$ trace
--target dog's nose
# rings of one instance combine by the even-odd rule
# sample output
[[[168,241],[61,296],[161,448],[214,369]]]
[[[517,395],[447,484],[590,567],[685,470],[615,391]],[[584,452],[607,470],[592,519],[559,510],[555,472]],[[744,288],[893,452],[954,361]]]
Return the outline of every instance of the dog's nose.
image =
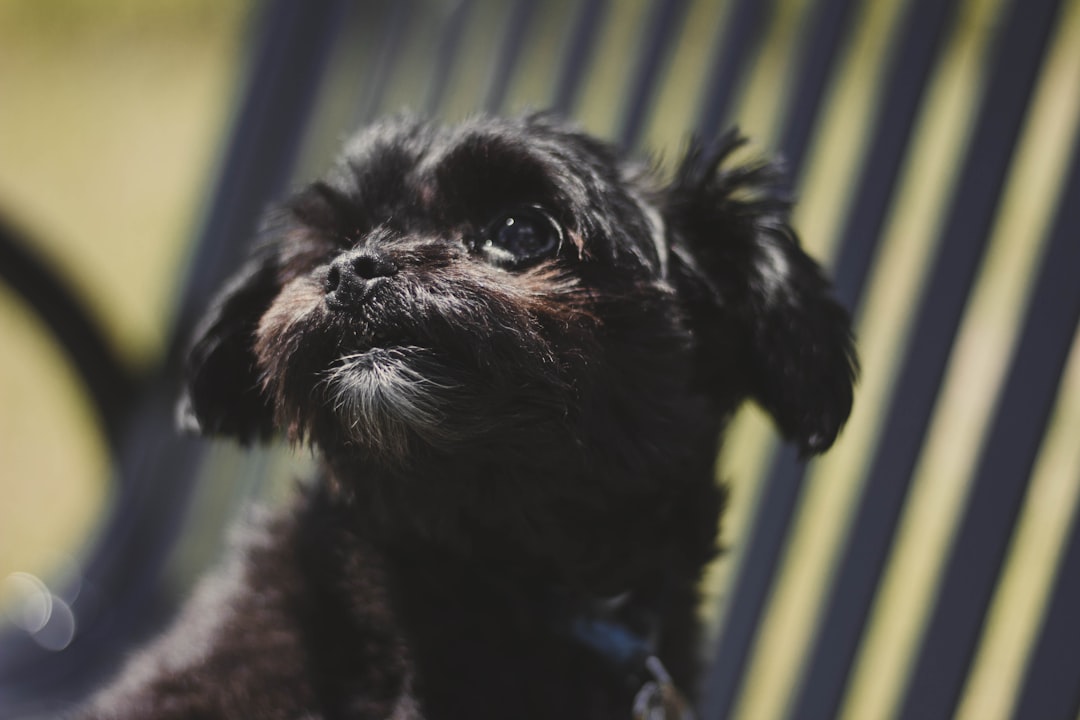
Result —
[[[359,249],[343,254],[333,261],[327,274],[325,285],[325,290],[328,300],[341,302],[361,300],[377,279],[393,276],[398,272],[398,267],[388,258],[376,252],[366,249]]]

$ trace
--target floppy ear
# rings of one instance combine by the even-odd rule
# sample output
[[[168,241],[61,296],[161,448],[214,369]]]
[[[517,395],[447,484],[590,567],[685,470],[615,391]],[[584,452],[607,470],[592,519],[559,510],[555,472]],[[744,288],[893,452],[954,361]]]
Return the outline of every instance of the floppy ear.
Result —
[[[199,325],[188,358],[186,386],[178,409],[181,427],[207,435],[231,436],[245,443],[269,437],[274,431],[272,406],[262,393],[253,347],[258,322],[280,290],[276,261],[269,249],[261,249],[233,276]]]
[[[735,402],[749,395],[770,413],[785,438],[797,444],[803,456],[825,451],[832,443],[850,413],[857,364],[847,311],[837,303],[819,266],[803,252],[787,221],[790,204],[779,192],[781,177],[776,167],[765,162],[722,170],[721,163],[745,141],[730,131],[707,150],[694,143],[665,194],[664,218],[674,230],[672,274],[700,344],[707,382],[722,402]]]

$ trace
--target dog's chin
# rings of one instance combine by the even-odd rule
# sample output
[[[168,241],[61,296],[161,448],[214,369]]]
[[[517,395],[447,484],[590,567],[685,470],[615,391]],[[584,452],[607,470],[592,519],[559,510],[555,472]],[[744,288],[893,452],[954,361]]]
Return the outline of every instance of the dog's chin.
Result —
[[[433,351],[411,345],[374,347],[342,357],[329,370],[322,385],[338,427],[346,444],[400,464],[415,453],[417,444],[434,448],[449,448],[465,440],[461,423],[453,423],[452,410],[463,389],[459,380],[454,379]]]
[[[301,435],[320,447],[326,456],[352,462],[362,457],[365,463],[403,471],[425,463],[440,465],[451,457],[489,458],[492,452],[511,452],[518,456],[532,454],[531,439],[561,429],[566,421],[569,392],[557,383],[540,383],[520,375],[496,376],[452,352],[413,345],[388,345],[349,352],[330,363],[314,384],[287,394],[285,417],[302,418]]]
[[[354,335],[346,345],[341,340],[342,324],[332,317],[322,316],[319,322],[292,326],[273,353],[275,361],[263,369],[264,385],[275,398],[277,422],[292,442],[311,442],[327,454],[362,455],[378,464],[398,466],[411,464],[411,459],[432,450],[445,452],[465,441],[478,430],[461,415],[469,405],[467,389],[476,382],[433,350],[409,343],[395,344],[376,332]]]

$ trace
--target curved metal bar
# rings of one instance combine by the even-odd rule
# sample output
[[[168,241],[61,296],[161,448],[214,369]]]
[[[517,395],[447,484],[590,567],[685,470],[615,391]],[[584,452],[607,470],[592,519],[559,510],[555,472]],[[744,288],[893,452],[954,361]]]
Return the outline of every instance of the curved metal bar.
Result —
[[[12,287],[47,325],[68,356],[87,389],[102,423],[111,451],[115,454],[121,443],[121,430],[140,383],[137,377],[115,352],[100,325],[77,296],[57,273],[31,249],[37,244],[0,217],[0,278]]]
[[[117,472],[125,480],[85,564],[85,588],[72,606],[79,630],[70,646],[59,652],[45,651],[24,634],[8,631],[0,640],[0,704],[20,715],[51,711],[56,702],[73,699],[118,662],[131,642],[159,625],[171,601],[161,595],[160,578],[184,518],[205,445],[195,439],[178,437],[172,425],[178,364],[195,318],[226,276],[240,263],[266,202],[285,187],[317,93],[318,83],[340,27],[346,0],[300,4],[287,0],[276,0],[264,6],[258,27],[251,75],[202,235],[188,274],[166,364],[146,386],[151,390],[131,412],[137,422],[127,422]]]

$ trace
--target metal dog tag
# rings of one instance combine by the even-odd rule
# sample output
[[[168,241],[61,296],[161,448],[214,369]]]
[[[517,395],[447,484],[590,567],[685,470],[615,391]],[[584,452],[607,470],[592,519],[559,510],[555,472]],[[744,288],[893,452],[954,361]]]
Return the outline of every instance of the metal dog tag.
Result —
[[[659,659],[651,655],[644,663],[653,679],[645,683],[635,697],[633,708],[633,720],[695,720],[694,714],[689,704],[675,686]]]

